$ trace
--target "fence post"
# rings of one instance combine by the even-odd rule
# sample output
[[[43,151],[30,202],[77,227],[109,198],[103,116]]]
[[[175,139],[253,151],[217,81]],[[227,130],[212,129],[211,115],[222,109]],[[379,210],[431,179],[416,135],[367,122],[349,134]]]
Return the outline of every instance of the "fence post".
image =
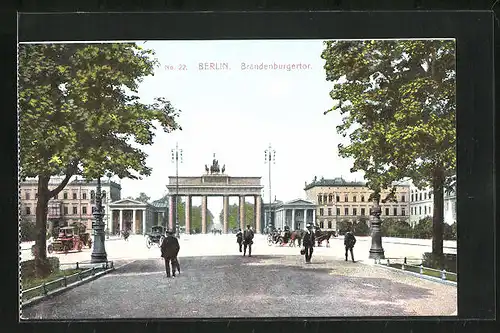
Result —
[[[67,280],[66,275],[64,269],[63,272],[63,277],[64,287],[67,287]]]
[[[93,266],[92,269],[92,275],[95,275],[95,266]]]
[[[443,269],[441,273],[441,278],[444,280],[446,280],[446,270]]]
[[[81,275],[79,270],[77,274],[78,274],[78,279],[81,281],[82,280]]]
[[[387,259],[387,266],[390,266],[390,261],[391,260]]]
[[[46,295],[47,295],[46,283],[44,283],[46,282],[42,283],[43,294]]]
[[[407,263],[407,257],[404,257],[404,265],[408,264]]]
[[[420,274],[423,274],[423,266],[421,263],[420,268]]]
[[[404,270],[405,270],[405,264],[404,262],[401,266],[401,269]]]
[[[80,263],[76,262],[76,269],[79,269],[79,264]]]

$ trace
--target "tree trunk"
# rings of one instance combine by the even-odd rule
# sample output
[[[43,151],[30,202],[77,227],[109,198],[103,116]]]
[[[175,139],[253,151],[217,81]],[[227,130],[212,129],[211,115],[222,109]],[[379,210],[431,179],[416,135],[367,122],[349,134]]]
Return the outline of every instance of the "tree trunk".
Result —
[[[50,265],[47,259],[46,246],[47,211],[48,211],[49,192],[48,185],[50,177],[40,176],[38,180],[38,197],[36,211],[36,227],[35,254],[35,274],[39,277],[44,277],[50,274]]]
[[[440,263],[442,266],[443,254],[443,240],[444,206],[444,173],[440,168],[434,171],[432,186],[433,184],[433,226],[432,249],[432,254]]]

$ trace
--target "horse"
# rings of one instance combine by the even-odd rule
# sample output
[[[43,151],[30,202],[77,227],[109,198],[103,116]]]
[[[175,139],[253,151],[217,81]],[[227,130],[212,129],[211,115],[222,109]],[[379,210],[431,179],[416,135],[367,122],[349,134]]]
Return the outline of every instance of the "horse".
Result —
[[[296,241],[298,242],[298,246],[300,247],[302,242],[303,236],[305,231],[303,230],[294,230],[291,234],[289,245],[290,246],[295,247],[296,245]]]
[[[326,241],[326,246],[329,247],[329,239],[333,236],[335,237],[336,235],[334,231],[321,231],[321,229],[316,227],[315,236],[317,242],[317,246],[320,247],[321,247],[321,243],[324,241]]]

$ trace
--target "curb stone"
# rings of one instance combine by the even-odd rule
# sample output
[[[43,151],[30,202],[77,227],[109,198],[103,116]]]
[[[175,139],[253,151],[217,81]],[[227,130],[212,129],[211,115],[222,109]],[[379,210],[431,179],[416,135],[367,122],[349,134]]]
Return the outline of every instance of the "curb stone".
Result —
[[[103,271],[96,274],[83,279],[83,280],[75,282],[65,287],[59,288],[54,290],[50,292],[46,295],[40,296],[35,297],[21,304],[21,309],[37,304],[46,299],[57,295],[81,285],[94,280],[110,272],[115,270],[115,267],[112,268],[109,268]]]
[[[371,264],[362,262],[362,263],[370,265],[374,267],[379,267],[385,269],[390,270],[401,273],[401,274],[412,275],[416,277],[439,283],[453,286],[457,287],[457,282],[455,282],[448,280],[444,280],[440,278],[430,276],[409,271],[377,264]]]

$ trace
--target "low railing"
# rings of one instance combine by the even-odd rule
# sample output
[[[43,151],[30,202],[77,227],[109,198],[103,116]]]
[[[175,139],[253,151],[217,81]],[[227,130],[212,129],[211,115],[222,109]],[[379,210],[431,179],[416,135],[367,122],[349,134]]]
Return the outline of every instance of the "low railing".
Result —
[[[456,282],[457,273],[452,272],[448,272],[444,269],[440,270],[428,267],[423,266],[422,259],[416,258],[409,258],[405,257],[403,258],[392,258],[376,259],[374,260],[375,264],[383,265],[387,266],[396,265],[401,265],[401,270],[408,270],[408,267],[412,267],[417,268],[419,274],[422,275],[432,276],[434,275],[425,274],[426,271],[439,273],[439,277],[443,280],[449,280],[448,276],[454,276]],[[419,261],[421,264],[409,264],[410,261]],[[381,263],[385,260],[385,264]],[[392,259],[392,264],[391,262]]]
[[[74,265],[75,269],[83,269],[82,271],[68,275],[63,274],[67,270],[62,268],[63,277],[55,279],[51,281],[42,283],[42,284],[22,291],[21,299],[24,302],[38,296],[44,296],[57,289],[62,288],[82,280],[99,272],[114,267],[113,261],[108,261],[101,264],[95,264],[83,262],[69,263],[61,263],[60,266],[66,265]],[[87,265],[91,265],[91,267],[84,269],[83,268]]]

